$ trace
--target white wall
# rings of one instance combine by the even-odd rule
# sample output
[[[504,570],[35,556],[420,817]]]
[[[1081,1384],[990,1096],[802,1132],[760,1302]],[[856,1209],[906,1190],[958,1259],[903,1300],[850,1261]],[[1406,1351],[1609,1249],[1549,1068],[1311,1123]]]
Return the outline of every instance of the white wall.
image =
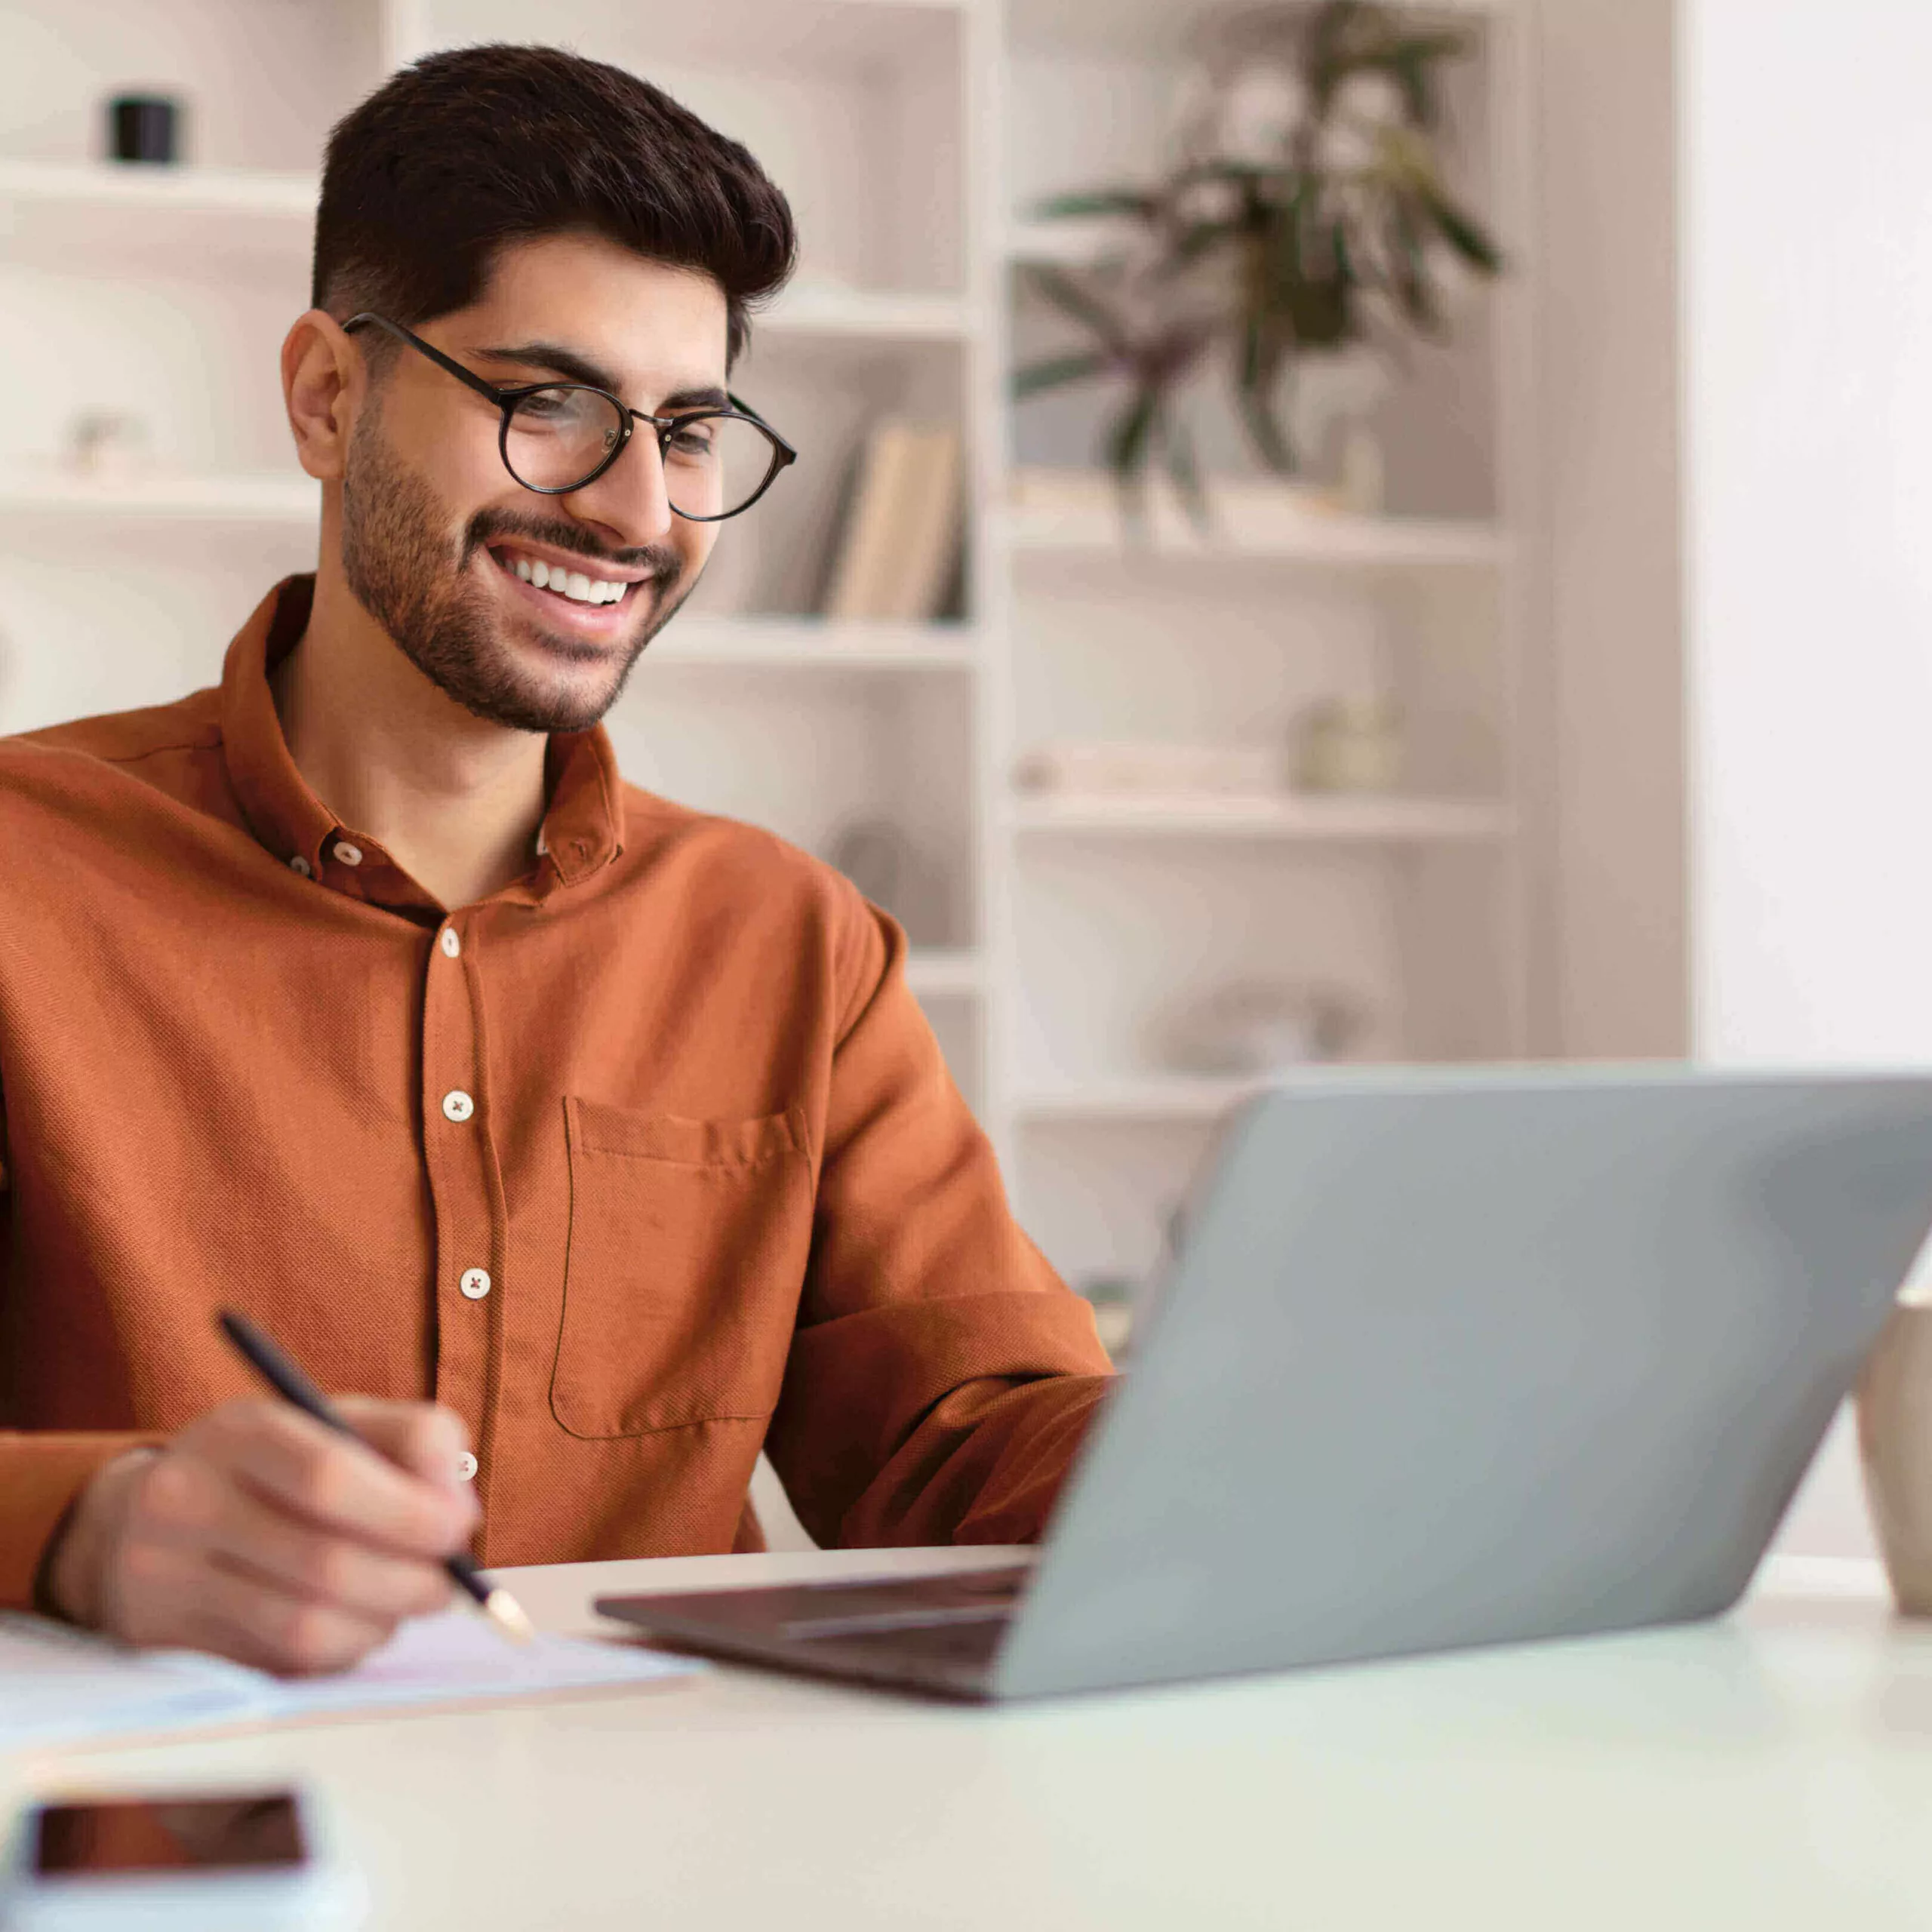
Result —
[[[1932,9],[1912,0],[1683,0],[1681,132],[1695,1044],[1715,1061],[1932,1063],[1932,789],[1924,774],[1932,724],[1932,118],[1924,112],[1924,75],[1932,70]],[[1869,1546],[1850,1443],[1842,1433],[1822,1463],[1787,1533],[1787,1545],[1823,1552]]]
[[[1698,1045],[1715,1059],[1932,1060],[1932,895],[1925,873],[1932,806],[1924,770],[1932,718],[1932,117],[1925,113],[1924,76],[1932,68],[1932,9],[1911,0],[1843,0],[1804,6],[1748,0],[1687,0],[1684,46],[1684,312],[1694,764],[1695,993]]]

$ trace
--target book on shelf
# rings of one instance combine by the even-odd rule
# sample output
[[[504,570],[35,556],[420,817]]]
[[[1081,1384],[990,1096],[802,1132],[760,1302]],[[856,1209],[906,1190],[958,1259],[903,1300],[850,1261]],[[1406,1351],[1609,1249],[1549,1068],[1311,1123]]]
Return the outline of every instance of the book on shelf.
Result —
[[[824,615],[831,620],[921,623],[940,614],[953,573],[958,546],[961,500],[961,445],[957,429],[888,417],[874,426],[862,451],[824,601]]]

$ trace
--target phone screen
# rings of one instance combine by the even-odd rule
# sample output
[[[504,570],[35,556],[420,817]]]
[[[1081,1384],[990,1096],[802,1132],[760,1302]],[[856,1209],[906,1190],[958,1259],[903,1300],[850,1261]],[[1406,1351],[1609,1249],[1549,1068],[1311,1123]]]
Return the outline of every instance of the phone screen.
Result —
[[[286,1867],[301,1865],[306,1856],[294,1795],[286,1792],[241,1796],[168,1798],[49,1804],[38,1810],[34,1843],[34,1869],[41,1875],[187,1872]]]

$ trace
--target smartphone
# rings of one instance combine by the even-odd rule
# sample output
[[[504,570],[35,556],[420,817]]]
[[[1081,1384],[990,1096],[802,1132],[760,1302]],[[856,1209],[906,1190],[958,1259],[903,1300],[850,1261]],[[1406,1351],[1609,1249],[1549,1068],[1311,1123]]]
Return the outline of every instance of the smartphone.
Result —
[[[334,1849],[315,1799],[291,1788],[254,1792],[99,1795],[33,1804],[16,1824],[0,1884],[0,1927],[5,1932],[116,1932],[135,1926],[169,1932],[306,1932],[352,1928],[363,1923],[366,1901],[356,1875]]]

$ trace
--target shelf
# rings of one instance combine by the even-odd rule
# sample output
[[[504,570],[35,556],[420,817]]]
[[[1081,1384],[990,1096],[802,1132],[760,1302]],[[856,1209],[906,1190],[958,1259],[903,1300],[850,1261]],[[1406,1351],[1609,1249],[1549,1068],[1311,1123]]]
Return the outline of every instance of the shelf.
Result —
[[[863,289],[806,279],[787,288],[766,309],[753,312],[752,339],[918,343],[958,342],[973,332],[973,315],[966,302],[955,296]]]
[[[1512,834],[1511,815],[1499,807],[1477,801],[1370,796],[1021,796],[1008,803],[1007,823],[1020,834],[1261,839],[1323,844],[1407,845],[1500,843]]]
[[[1016,1117],[1024,1124],[1210,1124],[1268,1082],[1259,1077],[1154,1075],[1023,1091],[1013,1102]]]
[[[108,259],[195,272],[202,262],[251,258],[306,268],[319,184],[315,175],[134,165],[0,161],[0,253]],[[972,313],[958,296],[866,289],[805,279],[789,288],[754,318],[754,337],[873,343],[957,342],[972,332]]]
[[[315,176],[149,165],[0,161],[0,253],[106,257],[117,264],[131,259],[195,272],[206,262],[256,257],[292,268],[306,268],[318,186]]]
[[[1225,0],[1109,0],[1097,7],[1090,0],[1011,0],[1005,12],[1009,35],[1015,50],[1026,54],[1052,53],[1156,60],[1179,58],[1204,26],[1226,14]],[[1427,18],[1444,18],[1472,26],[1504,14],[1511,0],[1392,0],[1395,5]]]
[[[1494,570],[1508,561],[1510,546],[1494,525],[1450,520],[1313,513],[1264,537],[1202,537],[1157,519],[1146,537],[1128,543],[1117,528],[1083,516],[1076,525],[1008,512],[1004,531],[1017,561],[1024,566],[1103,565],[1110,572],[1193,565],[1223,568],[1233,564],[1378,570],[1441,568]]]
[[[681,614],[648,648],[645,663],[700,668],[881,672],[970,671],[979,657],[975,632],[959,624],[906,625],[827,622],[812,618],[756,617],[731,619]]]
[[[0,475],[0,509],[10,523],[42,525],[50,521],[77,525],[196,525],[251,529],[279,528],[297,532],[315,529],[319,514],[319,487],[300,473],[220,475],[162,474],[122,480],[98,480],[66,474],[50,466],[45,471],[11,470]]]
[[[977,0],[703,0],[703,5],[679,9],[641,9],[626,0],[569,0],[535,14],[526,0],[464,0],[451,18],[460,19],[461,41],[546,39],[651,73],[718,66],[737,76],[778,74],[789,79],[826,76],[873,79],[897,68],[934,61],[950,54],[960,22],[977,8]]]
[[[980,955],[971,949],[913,949],[908,958],[905,974],[909,987],[919,998],[976,998],[983,992],[985,983],[984,963]]]

